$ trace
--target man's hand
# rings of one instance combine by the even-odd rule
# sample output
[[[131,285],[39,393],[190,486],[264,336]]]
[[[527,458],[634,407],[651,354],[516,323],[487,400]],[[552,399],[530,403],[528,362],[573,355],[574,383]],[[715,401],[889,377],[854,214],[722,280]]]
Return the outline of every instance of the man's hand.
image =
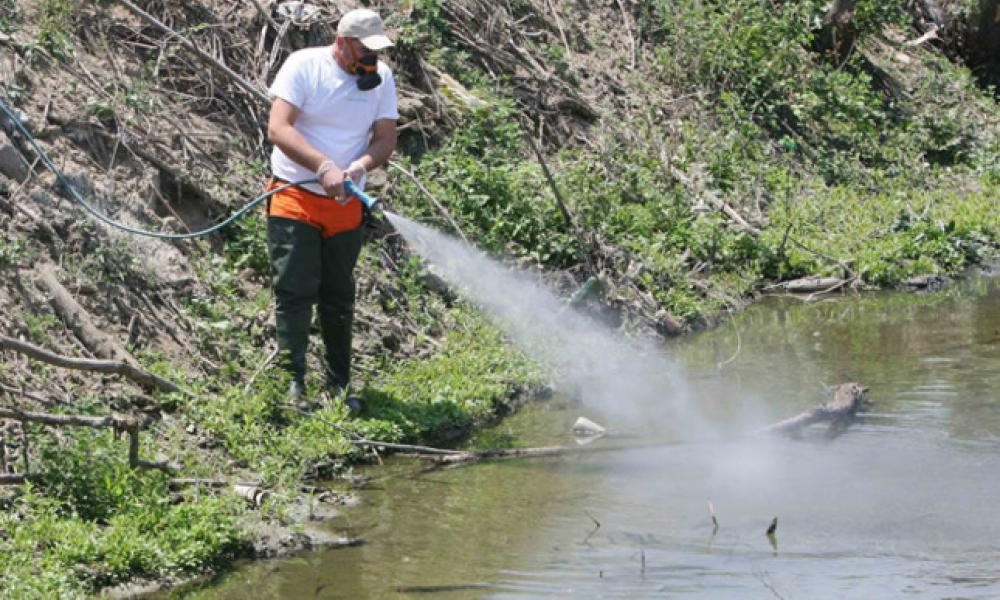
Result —
[[[346,174],[336,164],[331,161],[324,161],[317,171],[317,175],[320,183],[327,195],[331,196],[341,205],[346,204],[348,199],[345,192],[343,184]]]
[[[350,178],[355,184],[360,185],[363,177],[365,177],[367,170],[364,164],[361,160],[354,160],[345,171],[345,177]]]

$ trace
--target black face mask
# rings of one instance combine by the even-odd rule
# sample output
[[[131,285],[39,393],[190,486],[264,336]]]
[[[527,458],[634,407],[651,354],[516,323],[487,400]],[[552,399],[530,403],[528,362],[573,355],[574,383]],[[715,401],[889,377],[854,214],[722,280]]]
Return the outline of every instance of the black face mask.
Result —
[[[382,83],[382,79],[377,70],[377,55],[374,53],[369,53],[357,58],[354,69],[355,73],[358,77],[357,82],[358,88],[363,91],[368,91],[377,87]]]

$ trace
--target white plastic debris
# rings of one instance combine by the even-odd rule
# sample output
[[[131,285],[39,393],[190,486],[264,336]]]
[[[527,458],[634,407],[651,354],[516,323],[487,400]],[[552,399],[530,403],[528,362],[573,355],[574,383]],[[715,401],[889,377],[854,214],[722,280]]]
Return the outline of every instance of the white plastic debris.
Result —
[[[573,425],[572,430],[575,435],[579,437],[596,437],[603,436],[607,430],[602,426],[581,415]]]
[[[243,498],[256,507],[260,507],[270,494],[265,490],[259,487],[251,485],[236,484],[233,489],[237,495]]]

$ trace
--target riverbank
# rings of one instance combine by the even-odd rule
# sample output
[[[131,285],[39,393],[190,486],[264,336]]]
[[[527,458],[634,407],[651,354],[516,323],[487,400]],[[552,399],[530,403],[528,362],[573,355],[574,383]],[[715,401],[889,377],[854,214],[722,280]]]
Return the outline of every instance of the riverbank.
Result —
[[[399,43],[391,54],[401,96],[400,149],[386,173],[372,173],[372,189],[398,213],[457,235],[534,278],[622,335],[671,336],[708,327],[754,300],[767,287],[805,276],[835,277],[846,288],[892,287],[912,277],[946,276],[995,253],[1000,245],[998,107],[979,66],[929,43],[911,44],[923,30],[906,3],[858,2],[858,44],[837,62],[814,46],[822,3],[787,4],[772,13],[747,0],[706,11],[700,2],[624,3],[584,10],[570,2],[381,2]],[[0,374],[4,405],[62,416],[142,418],[138,457],[180,467],[174,473],[132,468],[128,441],[112,431],[2,423],[3,469],[27,476],[28,485],[2,488],[0,591],[18,597],[81,597],[138,577],[168,580],[219,569],[254,552],[249,518],[295,528],[304,482],[331,479],[374,457],[351,443],[352,438],[448,445],[510,410],[511,404],[548,384],[549,373],[526,359],[477,309],[465,303],[396,237],[372,231],[358,268],[354,376],[367,408],[355,419],[322,389],[318,339],[310,351],[310,394],[318,406],[306,415],[284,406],[284,380],[272,369],[274,330],[263,218],[254,214],[209,240],[179,243],[127,236],[91,221],[39,164],[26,142],[6,123],[0,147],[0,332],[65,356],[133,360],[188,392],[148,389],[104,372],[71,371],[5,350]],[[258,95],[291,49],[328,41],[339,13],[325,6],[307,23],[235,1],[147,6],[175,32],[165,34],[122,2],[0,1],[0,73],[8,100],[78,188],[106,212],[151,230],[200,230],[260,192],[269,149],[260,132],[268,108]],[[254,483],[271,494],[259,509],[224,487],[170,485],[174,477]],[[214,68],[219,61],[235,66],[251,90]],[[607,36],[611,23],[628,23],[628,35]],[[180,38],[215,53],[194,53]]]

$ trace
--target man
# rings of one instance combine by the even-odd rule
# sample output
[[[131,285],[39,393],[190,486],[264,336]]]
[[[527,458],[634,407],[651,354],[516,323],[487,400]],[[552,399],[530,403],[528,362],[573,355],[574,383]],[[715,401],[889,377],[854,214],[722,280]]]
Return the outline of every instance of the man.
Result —
[[[393,46],[377,13],[360,8],[346,13],[339,22],[336,41],[332,46],[301,49],[291,54],[279,71],[269,91],[273,99],[268,124],[268,140],[274,144],[271,159],[274,186],[318,177],[318,182],[297,186],[271,196],[268,208],[268,242],[276,301],[277,341],[286,368],[292,376],[288,398],[295,403],[302,402],[305,390],[306,354],[314,304],[318,304],[329,386],[335,394],[347,389],[350,381],[351,337],[355,291],[353,272],[363,242],[363,208],[359,199],[346,196],[343,183],[348,177],[363,189],[367,171],[386,163],[395,148],[397,111],[395,84],[391,70],[376,58],[377,51]]]

